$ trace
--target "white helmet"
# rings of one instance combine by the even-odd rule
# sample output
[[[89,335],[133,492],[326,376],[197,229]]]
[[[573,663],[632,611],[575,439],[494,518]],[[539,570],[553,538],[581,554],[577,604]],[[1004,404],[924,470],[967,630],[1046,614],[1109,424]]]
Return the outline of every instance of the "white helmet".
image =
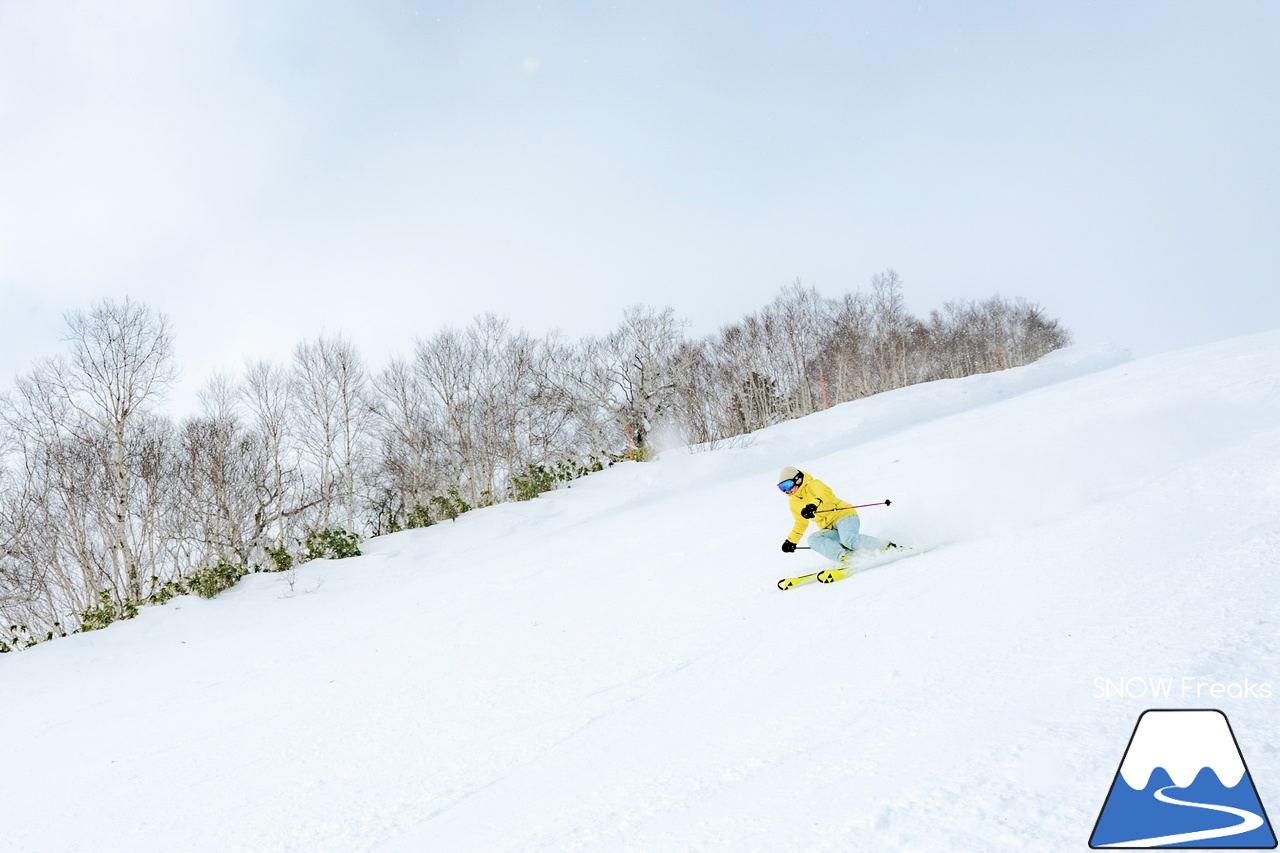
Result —
[[[798,469],[792,466],[785,466],[779,473],[778,484],[781,489],[783,483],[791,482],[792,486],[787,488],[783,488],[783,491],[789,491],[790,489],[800,485],[804,479],[804,474]]]

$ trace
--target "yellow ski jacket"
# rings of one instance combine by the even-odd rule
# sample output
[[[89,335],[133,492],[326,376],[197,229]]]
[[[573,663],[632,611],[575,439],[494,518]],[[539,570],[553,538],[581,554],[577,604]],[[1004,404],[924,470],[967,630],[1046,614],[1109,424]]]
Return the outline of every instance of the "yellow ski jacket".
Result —
[[[801,515],[803,508],[810,503],[816,505],[817,511],[812,521],[821,529],[831,529],[840,518],[850,515],[857,515],[856,510],[848,504],[839,500],[823,482],[803,472],[803,481],[795,493],[788,496],[790,509],[795,519],[795,524],[787,540],[798,544],[810,521]]]

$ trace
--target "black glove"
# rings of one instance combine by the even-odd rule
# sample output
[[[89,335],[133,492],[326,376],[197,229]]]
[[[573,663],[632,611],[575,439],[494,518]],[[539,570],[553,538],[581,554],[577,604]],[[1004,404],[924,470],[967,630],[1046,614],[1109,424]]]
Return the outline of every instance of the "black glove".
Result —
[[[785,553],[791,553],[795,551],[797,547],[795,543],[794,543],[789,540],[785,540],[782,546],[782,551]]]
[[[814,519],[817,509],[817,504],[807,504],[801,511],[801,516],[806,519]]]

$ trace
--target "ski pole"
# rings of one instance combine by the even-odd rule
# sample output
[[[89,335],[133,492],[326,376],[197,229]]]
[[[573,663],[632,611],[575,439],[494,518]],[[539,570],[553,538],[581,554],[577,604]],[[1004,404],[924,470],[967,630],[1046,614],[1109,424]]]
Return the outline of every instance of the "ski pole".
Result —
[[[891,505],[891,500],[887,499],[881,502],[859,505],[855,505],[851,507],[840,507],[824,510],[818,510],[818,512],[823,513],[827,512],[870,507],[883,505],[887,506]]]

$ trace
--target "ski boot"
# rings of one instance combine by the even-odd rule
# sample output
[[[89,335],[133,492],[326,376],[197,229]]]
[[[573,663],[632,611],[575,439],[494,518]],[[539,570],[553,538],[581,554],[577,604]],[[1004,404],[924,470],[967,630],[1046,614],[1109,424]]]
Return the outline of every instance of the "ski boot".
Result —
[[[846,550],[836,561],[835,566],[831,569],[824,571],[818,573],[817,579],[822,583],[830,583],[847,577],[852,568],[852,560],[853,552]]]

